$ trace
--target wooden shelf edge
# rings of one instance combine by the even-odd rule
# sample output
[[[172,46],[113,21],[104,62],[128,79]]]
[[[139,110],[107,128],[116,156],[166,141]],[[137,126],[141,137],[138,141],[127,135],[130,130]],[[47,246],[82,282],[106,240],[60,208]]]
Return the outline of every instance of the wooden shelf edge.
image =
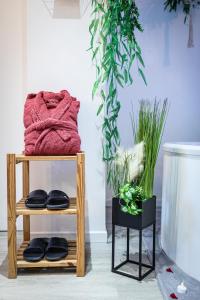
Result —
[[[25,199],[23,198],[17,202],[16,207],[16,216],[25,215],[29,215],[27,216],[34,215],[75,215],[77,214],[76,199],[76,198],[72,197],[74,198],[70,198],[70,204],[69,208],[61,210],[49,210],[45,208],[46,209],[30,209],[25,206]]]
[[[49,156],[28,156],[21,154],[17,154],[15,155],[16,163],[19,163],[25,161],[76,161],[77,159],[77,155],[71,155]]]
[[[40,262],[36,262],[34,263],[28,262],[24,260],[17,260],[17,267],[18,269],[31,268],[51,268],[56,267],[72,268],[76,268],[77,264],[77,259],[67,259],[63,260],[52,262],[45,260],[41,260]]]
[[[41,210],[37,212],[34,210],[33,209],[30,213],[27,209],[27,211],[17,211],[16,213],[16,217],[20,216],[24,216],[39,215],[37,216],[44,215],[77,215],[77,210],[75,209],[76,210],[71,210],[67,212],[68,211],[64,210],[62,212],[58,210],[50,211],[44,210],[44,212],[41,211]]]
[[[76,251],[76,241],[68,241],[69,248],[68,251],[69,251],[68,255],[64,259],[57,261],[49,261],[45,259],[42,260],[38,262],[28,262],[23,259],[23,252],[24,250],[27,246],[29,242],[26,241],[22,243],[17,252],[17,267],[18,269],[23,268],[54,268],[52,267],[76,268],[77,264]]]

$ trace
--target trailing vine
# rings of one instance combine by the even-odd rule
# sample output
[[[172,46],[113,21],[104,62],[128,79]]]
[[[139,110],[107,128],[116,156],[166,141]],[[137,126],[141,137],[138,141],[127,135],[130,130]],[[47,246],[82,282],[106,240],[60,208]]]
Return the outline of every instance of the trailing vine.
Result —
[[[188,18],[189,20],[189,33],[188,44],[188,48],[190,48],[194,47],[193,36],[193,23],[192,12],[193,8],[200,7],[200,1],[198,0],[167,0],[164,2],[165,10],[168,9],[169,11],[170,12],[175,11],[176,13],[178,6],[182,6],[183,12],[185,15],[184,22],[185,24]]]
[[[139,207],[141,203],[142,202],[146,200],[146,198],[142,187],[133,185],[133,184],[128,183],[126,184],[120,188],[119,192],[121,192],[119,194],[121,209],[124,212],[133,215],[139,215],[141,212],[142,214],[142,209],[140,208]],[[122,202],[123,200],[123,204]]]
[[[98,92],[101,98],[101,102],[98,108],[97,115],[103,114],[103,122],[102,126],[103,138],[103,161],[111,161],[115,156],[117,146],[120,144],[120,138],[117,126],[117,120],[121,105],[118,96],[118,86],[124,87],[133,83],[132,73],[132,66],[135,62],[138,72],[146,84],[146,80],[143,71],[145,66],[142,58],[141,51],[135,36],[135,31],[137,30],[141,32],[143,31],[141,24],[139,22],[139,12],[134,0],[92,0],[93,18],[89,27],[89,31],[91,35],[90,48],[92,52],[92,59],[96,66],[96,80],[93,86],[92,94],[93,98]]]
[[[200,5],[200,1],[198,0],[166,0],[164,3],[165,9],[167,9],[170,11],[168,12],[175,11],[176,13],[178,6],[180,6],[181,4],[184,13],[185,15],[184,21],[185,23],[187,19],[190,14],[192,8],[194,8]]]

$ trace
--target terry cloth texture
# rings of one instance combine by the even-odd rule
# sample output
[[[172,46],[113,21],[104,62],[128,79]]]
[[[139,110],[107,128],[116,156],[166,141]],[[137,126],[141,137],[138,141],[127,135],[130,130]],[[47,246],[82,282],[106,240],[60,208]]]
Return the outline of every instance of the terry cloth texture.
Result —
[[[25,140],[25,155],[66,155],[75,154],[80,151],[80,147],[81,141],[78,133],[77,120],[77,115],[79,111],[80,103],[77,99],[71,96],[66,90],[63,90],[58,93],[47,92],[42,91],[36,94],[29,94],[27,97],[24,108],[24,120],[25,132],[24,136]]]

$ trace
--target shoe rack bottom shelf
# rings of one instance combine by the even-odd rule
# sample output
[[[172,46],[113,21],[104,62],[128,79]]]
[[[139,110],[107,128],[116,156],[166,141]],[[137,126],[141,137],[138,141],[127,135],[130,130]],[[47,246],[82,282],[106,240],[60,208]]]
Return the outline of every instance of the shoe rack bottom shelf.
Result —
[[[42,260],[38,262],[28,262],[24,260],[23,256],[23,252],[27,246],[29,242],[28,241],[24,241],[21,245],[17,252],[17,268],[46,268],[59,267],[74,268],[77,266],[76,245],[76,241],[68,241],[68,255],[64,259],[57,261],[49,261],[45,259]]]

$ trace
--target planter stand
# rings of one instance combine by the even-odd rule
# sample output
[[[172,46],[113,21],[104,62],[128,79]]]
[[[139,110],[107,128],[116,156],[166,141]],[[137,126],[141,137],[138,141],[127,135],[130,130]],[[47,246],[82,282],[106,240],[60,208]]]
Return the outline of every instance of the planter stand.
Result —
[[[120,208],[121,207],[116,204],[117,199],[113,199],[113,208],[112,213],[113,211],[112,224],[112,272],[141,281],[142,280],[153,271],[155,270],[155,244],[156,228],[155,211],[152,215],[152,223],[145,226],[143,225],[142,227],[142,222],[144,225],[144,220],[142,220],[143,216],[134,216],[128,215],[120,211],[119,212]],[[126,251],[126,260],[116,266],[115,265],[115,228],[116,224],[118,226],[122,226],[127,228]],[[143,263],[142,260],[142,230],[152,225],[153,227],[153,233],[152,240],[153,238],[152,260],[152,265]],[[136,261],[130,259],[130,249],[129,245],[130,235],[130,227],[139,231],[139,259],[140,260]],[[131,274],[124,271],[120,271],[119,269],[127,263],[131,263],[137,265],[138,265],[138,276],[135,276]],[[136,226],[133,220],[133,226],[128,226],[124,225],[126,217],[136,219],[137,221],[141,219],[141,226]],[[148,268],[150,270],[147,270],[143,275],[142,272],[142,267]],[[124,214],[125,219],[121,219],[121,215],[123,217]],[[118,215],[115,214],[116,210]],[[155,207],[156,209],[156,203],[155,204],[154,208]],[[149,201],[153,201],[152,200],[147,200]],[[155,198],[153,200],[156,201]]]

